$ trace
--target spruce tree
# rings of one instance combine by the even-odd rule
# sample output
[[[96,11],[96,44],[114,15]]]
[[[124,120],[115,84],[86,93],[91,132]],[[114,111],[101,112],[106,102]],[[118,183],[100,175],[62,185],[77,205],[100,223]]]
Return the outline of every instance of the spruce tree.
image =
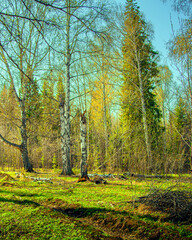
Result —
[[[157,76],[158,72],[157,64],[158,54],[154,50],[151,42],[149,25],[146,22],[137,5],[136,1],[132,0],[127,0],[125,16],[125,25],[124,32],[125,32],[122,50],[124,58],[124,81],[122,89],[122,122],[124,129],[129,135],[129,146],[131,141],[136,143],[135,145],[131,144],[131,150],[129,147],[129,154],[132,152],[132,156],[128,156],[132,159],[133,155],[136,158],[144,158],[143,153],[137,154],[141,151],[145,151],[147,156],[148,162],[146,166],[148,169],[152,169],[155,163],[154,162],[153,153],[157,145],[161,130],[160,121],[161,113],[157,105],[154,92],[155,83],[153,79]]]

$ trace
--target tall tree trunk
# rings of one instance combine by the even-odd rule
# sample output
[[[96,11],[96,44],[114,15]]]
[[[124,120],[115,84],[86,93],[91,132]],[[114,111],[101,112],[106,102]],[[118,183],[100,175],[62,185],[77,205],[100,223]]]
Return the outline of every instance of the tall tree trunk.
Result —
[[[65,110],[64,103],[64,97],[62,94],[60,97],[60,102],[59,106],[60,112],[60,122],[61,128],[60,132],[61,142],[61,148],[62,164],[62,173],[60,174],[65,175],[68,173],[66,171],[67,167],[66,165],[67,161],[66,146],[65,129],[65,112],[64,108]]]
[[[104,58],[104,46],[102,43],[102,69],[101,67],[102,72],[102,76],[103,80],[102,84],[103,90],[102,88],[103,92],[103,112],[104,128],[104,141],[105,139],[104,148],[104,161],[105,163],[107,159],[108,149],[108,135],[107,118],[107,112],[106,95],[106,82],[105,65],[107,64]],[[106,166],[104,165],[103,167],[105,168]]]
[[[87,170],[87,150],[86,133],[86,122],[85,111],[84,114],[81,114],[80,125],[80,131],[81,147],[81,166],[80,164],[81,172],[81,178],[83,178],[88,179]]]
[[[137,54],[136,53],[137,59],[138,74],[139,80],[139,86],[141,98],[142,111],[143,123],[145,138],[145,142],[147,151],[147,155],[149,163],[149,168],[150,172],[152,171],[153,167],[153,163],[151,150],[151,146],[149,138],[149,134],[147,122],[146,110],[144,94],[143,79],[142,79],[140,63],[139,59]]]
[[[108,135],[107,120],[107,112],[106,97],[106,88],[104,80],[105,81],[103,78],[103,113],[104,117],[103,115],[104,119],[104,131],[105,137],[104,135],[105,139],[105,144],[104,148],[105,146],[104,152],[105,150],[104,154],[105,152],[105,158],[104,162],[105,161],[107,160],[108,148]]]
[[[64,118],[62,115],[61,120],[61,124],[65,124],[64,125],[63,133],[61,133],[62,143],[63,144],[62,148],[63,148],[62,152],[63,166],[62,175],[70,175],[73,173],[71,168],[70,149],[70,101],[70,65],[71,61],[70,42],[70,16],[71,18],[70,11],[70,0],[67,0],[67,12],[66,35],[66,48],[67,54],[66,65],[66,69],[65,88],[65,103],[63,107],[64,109]],[[60,112],[61,114],[61,109]]]

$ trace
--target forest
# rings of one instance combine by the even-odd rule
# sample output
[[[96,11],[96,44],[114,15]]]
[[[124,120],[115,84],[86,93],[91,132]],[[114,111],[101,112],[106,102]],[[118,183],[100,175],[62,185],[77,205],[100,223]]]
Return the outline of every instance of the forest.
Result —
[[[161,65],[159,51],[152,46],[153,30],[152,24],[148,23],[135,0],[127,0],[125,8],[116,5],[113,1],[85,0],[3,0],[0,4],[0,80],[0,169],[5,170],[25,169],[28,173],[38,169],[59,169],[62,175],[71,175],[78,172],[85,176],[87,172],[108,173],[120,173],[127,172],[141,174],[153,174],[190,173],[192,165],[192,48],[191,1],[183,0],[173,1],[174,10],[182,13],[184,18],[181,22],[180,29],[171,36],[167,45],[169,49],[169,57],[177,72],[177,78],[174,77],[168,65]]]
[[[162,64],[162,57],[153,44],[154,32],[152,23],[148,22],[139,6],[139,0],[126,0],[124,5],[114,0],[0,0],[0,240],[159,240],[192,240],[192,83],[192,29],[191,0],[159,0],[163,6],[168,3],[172,5],[172,10],[180,18],[178,30],[174,30],[174,22],[170,21],[173,33],[166,44],[169,54],[168,64]]]

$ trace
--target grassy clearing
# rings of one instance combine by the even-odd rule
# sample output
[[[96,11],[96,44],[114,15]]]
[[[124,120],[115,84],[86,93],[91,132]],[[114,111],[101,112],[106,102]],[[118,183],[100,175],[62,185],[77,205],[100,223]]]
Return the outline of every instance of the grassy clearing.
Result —
[[[173,191],[185,191],[192,192],[192,179],[190,175],[180,176],[176,176],[170,179],[161,179],[143,180],[134,178],[130,178],[126,180],[112,179],[107,179],[108,183],[105,185],[101,184],[97,185],[92,182],[88,182],[78,183],[76,177],[59,177],[54,173],[38,174],[32,173],[27,175],[33,177],[52,177],[52,183],[39,181],[40,182],[34,182],[27,178],[16,180],[14,172],[9,172],[8,175],[0,174],[0,239],[79,239],[162,239],[192,239],[192,230],[191,219],[184,221],[174,221],[174,218],[170,218],[168,209],[158,210],[146,203],[138,202],[138,198],[153,193],[158,189],[170,189]]]

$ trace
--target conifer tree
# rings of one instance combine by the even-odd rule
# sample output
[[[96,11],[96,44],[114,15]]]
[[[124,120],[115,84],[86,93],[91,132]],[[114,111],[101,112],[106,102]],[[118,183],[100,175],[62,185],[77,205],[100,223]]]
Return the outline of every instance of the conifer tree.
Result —
[[[160,125],[160,120],[161,114],[155,99],[154,90],[155,85],[152,79],[158,74],[157,63],[157,58],[158,54],[154,51],[151,43],[149,26],[145,21],[137,5],[135,0],[127,0],[125,16],[125,34],[122,48],[124,59],[124,81],[122,89],[122,122],[125,128],[129,132],[130,136],[136,137],[136,141],[138,144],[141,138],[145,144],[148,162],[148,169],[152,169],[154,166],[154,162],[152,154],[152,150],[154,150],[157,144],[161,130]],[[141,145],[137,145],[137,151],[140,151]]]

